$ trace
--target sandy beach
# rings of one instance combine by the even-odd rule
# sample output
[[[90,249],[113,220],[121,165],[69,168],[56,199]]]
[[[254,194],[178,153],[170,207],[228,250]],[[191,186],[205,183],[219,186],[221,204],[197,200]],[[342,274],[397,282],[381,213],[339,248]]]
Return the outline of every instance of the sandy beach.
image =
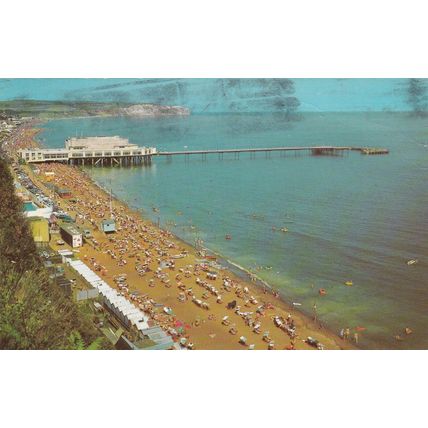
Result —
[[[78,168],[58,163],[39,164],[40,174],[34,174],[29,167],[25,167],[36,183],[50,196],[55,198],[56,203],[73,217],[80,228],[91,230],[93,238],[81,248],[77,256],[92,269],[98,272],[108,284],[119,289],[122,294],[146,312],[153,321],[173,336],[176,341],[184,339],[193,345],[193,349],[316,349],[304,341],[309,336],[319,341],[325,349],[353,349],[353,344],[340,338],[282,300],[272,291],[264,289],[224,268],[217,269],[197,249],[177,238],[169,232],[161,229],[119,200],[112,198],[112,207],[117,229],[116,233],[108,235],[100,231],[99,225],[102,220],[110,217],[110,195],[92,181],[88,175]],[[46,186],[44,171],[55,173],[52,183],[71,190],[72,199],[61,199]],[[35,145],[33,138],[39,131],[31,126],[18,131],[21,148]],[[53,239],[52,248],[59,248]],[[165,306],[171,310],[165,313]]]

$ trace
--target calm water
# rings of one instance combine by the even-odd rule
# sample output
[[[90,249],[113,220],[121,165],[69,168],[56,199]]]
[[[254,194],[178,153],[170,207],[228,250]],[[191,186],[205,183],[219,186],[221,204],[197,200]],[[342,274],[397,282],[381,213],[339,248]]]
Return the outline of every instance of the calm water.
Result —
[[[201,237],[206,246],[244,267],[258,270],[258,275],[280,290],[287,300],[302,303],[301,309],[310,315],[315,302],[321,320],[337,332],[342,327],[366,327],[366,331],[360,335],[362,348],[428,348],[428,124],[426,120],[409,118],[406,114],[375,113],[304,114],[300,121],[289,124],[280,116],[244,114],[214,115],[197,115],[185,118],[140,119],[118,118],[99,118],[53,121],[47,124],[40,138],[48,147],[61,147],[66,137],[78,135],[120,135],[135,143],[155,146],[160,150],[325,144],[388,147],[391,151],[389,156],[363,156],[356,152],[342,157],[281,156],[258,154],[255,159],[243,153],[237,161],[232,154],[220,160],[213,154],[204,161],[196,156],[186,162],[183,157],[155,159],[151,167],[87,169],[98,182],[113,188],[113,192],[131,205],[142,209],[145,215],[156,221],[158,216],[163,225],[190,242]],[[393,338],[408,325],[415,332],[400,343]],[[272,226],[289,228],[289,233],[273,232]],[[420,262],[408,267],[406,261],[415,258]],[[319,288],[327,289],[327,296],[319,297]],[[342,284],[348,280],[354,281],[352,288]],[[232,241],[225,240],[225,234],[232,234]],[[159,207],[160,213],[155,213],[151,207]]]

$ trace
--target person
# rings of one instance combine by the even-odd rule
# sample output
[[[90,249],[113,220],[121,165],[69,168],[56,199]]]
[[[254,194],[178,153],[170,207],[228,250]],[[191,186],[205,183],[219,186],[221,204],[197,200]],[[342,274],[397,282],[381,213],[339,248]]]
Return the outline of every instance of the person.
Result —
[[[354,335],[354,340],[357,345],[358,343],[359,336],[357,332],[355,332]]]
[[[295,341],[296,340],[292,339],[291,338],[290,345],[285,348],[285,349],[290,350],[295,350]]]
[[[350,329],[348,328],[346,328],[344,334],[344,339],[347,340],[349,339],[350,333]]]
[[[344,329],[342,328],[339,333],[339,337],[342,339],[344,339]]]

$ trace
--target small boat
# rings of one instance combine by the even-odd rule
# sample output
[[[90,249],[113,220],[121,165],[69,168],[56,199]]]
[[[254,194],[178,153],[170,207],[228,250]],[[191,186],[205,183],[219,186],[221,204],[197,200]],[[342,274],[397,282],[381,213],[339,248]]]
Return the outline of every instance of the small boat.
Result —
[[[282,233],[283,232],[288,232],[288,228],[284,227],[280,229]]]
[[[293,305],[296,306],[301,306],[302,304],[301,303],[293,302]]]
[[[226,240],[231,240],[232,238],[230,234],[226,234],[225,237]]]
[[[410,260],[406,262],[408,266],[416,264],[418,261],[417,259],[414,259]]]
[[[351,280],[347,281],[344,283],[344,284],[348,286],[352,286],[353,285],[353,281]]]

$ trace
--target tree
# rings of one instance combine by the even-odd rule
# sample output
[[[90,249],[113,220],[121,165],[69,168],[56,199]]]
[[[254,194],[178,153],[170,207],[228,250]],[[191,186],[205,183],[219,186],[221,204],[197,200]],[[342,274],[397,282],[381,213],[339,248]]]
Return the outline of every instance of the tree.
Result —
[[[21,203],[14,191],[13,180],[6,162],[0,158],[0,349],[96,349],[107,346],[104,339],[100,336],[91,319],[91,314],[87,313],[50,280],[49,276],[40,259],[26,220],[21,211]]]

